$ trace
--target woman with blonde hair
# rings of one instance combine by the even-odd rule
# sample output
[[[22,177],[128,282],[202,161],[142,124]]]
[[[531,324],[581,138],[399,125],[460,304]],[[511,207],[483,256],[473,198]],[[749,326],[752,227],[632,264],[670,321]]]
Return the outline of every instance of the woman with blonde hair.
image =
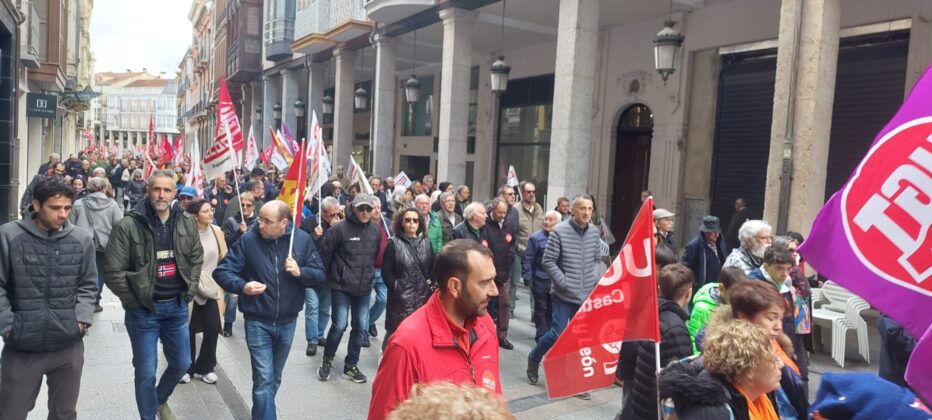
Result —
[[[413,386],[410,398],[398,405],[387,418],[391,420],[447,419],[452,420],[511,420],[515,418],[507,409],[501,401],[485,390],[471,385],[462,385],[445,382],[439,382],[425,385],[419,384]]]
[[[734,419],[739,420],[778,420],[778,416],[773,392],[780,388],[781,372],[783,361],[775,352],[767,334],[757,326],[748,321],[735,319],[710,329],[707,334],[702,363],[675,362],[662,371],[660,377],[660,398],[672,400],[678,420]]]

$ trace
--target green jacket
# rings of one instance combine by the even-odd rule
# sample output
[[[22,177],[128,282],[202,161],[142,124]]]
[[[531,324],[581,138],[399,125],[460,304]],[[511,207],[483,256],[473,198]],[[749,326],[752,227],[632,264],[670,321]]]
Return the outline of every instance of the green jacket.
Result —
[[[427,231],[427,236],[429,239],[435,255],[439,253],[444,244],[452,240],[452,233],[455,226],[463,222],[463,217],[454,212],[455,223],[450,223],[449,219],[443,215],[443,210],[436,212],[431,212],[431,221]]]
[[[143,203],[112,227],[105,255],[104,272],[105,283],[120,299],[124,309],[134,309],[147,308],[150,312],[155,312],[152,300],[156,276],[156,262],[154,234],[144,213],[141,210]],[[190,301],[197,290],[203,258],[203,250],[195,220],[185,216],[179,212],[171,216],[176,218],[173,238],[177,272],[189,287],[184,300]]]
[[[713,282],[706,284],[699,289],[693,298],[693,305],[690,318],[687,322],[687,328],[689,332],[692,344],[694,354],[698,354],[695,342],[696,334],[705,326],[715,309],[722,304],[721,297],[719,294],[719,283]]]

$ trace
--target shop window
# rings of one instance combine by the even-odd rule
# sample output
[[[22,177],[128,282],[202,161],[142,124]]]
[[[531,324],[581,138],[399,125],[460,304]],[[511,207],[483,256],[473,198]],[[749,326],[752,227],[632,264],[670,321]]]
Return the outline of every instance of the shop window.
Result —
[[[402,119],[403,123],[402,136],[432,136],[433,98],[433,91],[434,77],[431,75],[419,77],[421,84],[421,88],[418,102],[413,104],[405,102],[402,107]]]

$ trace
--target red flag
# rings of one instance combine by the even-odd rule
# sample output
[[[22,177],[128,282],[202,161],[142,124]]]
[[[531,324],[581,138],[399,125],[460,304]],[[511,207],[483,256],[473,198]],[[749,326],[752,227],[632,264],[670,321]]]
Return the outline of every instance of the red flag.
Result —
[[[596,389],[612,386],[615,376],[622,340],[644,340],[659,341],[659,319],[652,225],[653,199],[648,199],[643,204],[624,243],[622,251],[587,298],[543,360],[549,397],[554,398],[570,396]]]
[[[302,209],[306,187],[307,178],[306,173],[306,161],[305,142],[302,140],[297,158],[292,163],[286,177],[283,181],[282,189],[278,199],[287,203],[294,213],[297,206],[297,212],[294,223],[299,226],[302,213]]]
[[[271,144],[269,146],[264,149],[262,153],[260,153],[260,158],[265,165],[269,165],[270,163],[271,156],[274,151],[274,146],[275,145]]]
[[[147,142],[151,144],[155,142],[154,130],[153,123],[153,118],[152,114],[150,114],[149,125],[148,123]]]
[[[172,147],[170,143],[165,135],[163,135],[159,145],[158,153],[160,158],[159,166],[163,166],[170,162],[174,159],[174,152]]]
[[[217,129],[218,133],[223,133],[232,137],[233,148],[235,152],[240,152],[244,147],[244,139],[241,127],[225,81],[225,77],[221,76],[220,81],[218,107],[218,118]]]

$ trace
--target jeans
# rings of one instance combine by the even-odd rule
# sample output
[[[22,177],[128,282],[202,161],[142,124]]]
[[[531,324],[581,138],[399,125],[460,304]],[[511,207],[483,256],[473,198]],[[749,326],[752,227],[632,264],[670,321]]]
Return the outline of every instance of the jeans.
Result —
[[[125,315],[125,324],[131,343],[133,354],[133,364],[135,372],[135,395],[140,418],[144,420],[154,420],[159,405],[165,404],[176,386],[191,364],[191,357],[189,343],[188,306],[182,299],[177,299],[167,302],[153,302],[155,313],[150,312],[146,309],[127,309]],[[160,339],[168,365],[156,386],[156,377],[158,357],[158,343]]]
[[[532,313],[532,319],[534,322],[536,330],[535,335],[535,342],[539,342],[541,338],[551,329],[552,313],[551,296],[549,290],[545,289],[532,287],[532,293],[534,305],[534,309]]]
[[[232,325],[236,318],[236,313],[238,302],[238,296],[225,292],[224,294],[224,298],[226,306],[224,314],[224,324]]]
[[[97,251],[95,253],[95,261],[98,274],[98,290],[96,296],[95,305],[99,305],[100,300],[104,285],[104,272],[105,252]]]
[[[375,300],[368,312],[368,321],[364,325],[370,328],[374,327],[376,322],[386,309],[387,299],[387,288],[382,278],[381,269],[375,269],[375,274],[373,284],[373,288],[375,292]]]
[[[282,381],[282,375],[293,340],[296,327],[296,321],[277,325],[254,320],[245,320],[244,326],[246,342],[250,353],[253,385],[252,394],[253,401],[252,414],[252,420],[271,420],[276,419],[275,397]]]
[[[552,323],[550,330],[542,336],[536,345],[531,351],[529,355],[529,361],[539,364],[544,356],[554,344],[566,327],[569,321],[579,309],[580,305],[571,303],[565,302],[556,296],[551,296]]]
[[[308,344],[314,344],[319,343],[324,336],[329,319],[331,302],[330,301],[330,290],[324,285],[312,288],[307,288],[305,292],[305,336]]]
[[[352,311],[352,329],[348,345],[347,355],[344,361],[344,369],[355,366],[359,359],[361,346],[365,336],[368,332],[364,324],[368,315],[370,294],[359,296],[353,296],[347,293],[331,289],[332,323],[326,341],[324,357],[330,360],[333,359],[347,327],[349,315]]]

